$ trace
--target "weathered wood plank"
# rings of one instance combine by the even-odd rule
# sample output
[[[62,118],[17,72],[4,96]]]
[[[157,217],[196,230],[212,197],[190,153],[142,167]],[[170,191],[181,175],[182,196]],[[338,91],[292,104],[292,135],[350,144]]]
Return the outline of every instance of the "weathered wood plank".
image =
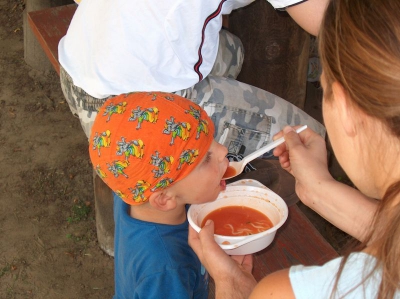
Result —
[[[250,5],[234,11],[229,15],[229,31],[239,37],[243,44],[245,51],[243,67],[238,77],[239,81],[249,84],[268,91],[290,102],[300,108],[304,109],[306,93],[307,72],[309,55],[310,35],[297,25],[291,17],[285,12],[278,12],[266,1],[256,1]]]
[[[60,66],[58,60],[58,44],[60,40],[66,33],[76,9],[76,4],[71,4],[69,5],[59,6],[36,11],[29,12],[27,16],[29,24],[42,47],[57,73],[60,74]]]

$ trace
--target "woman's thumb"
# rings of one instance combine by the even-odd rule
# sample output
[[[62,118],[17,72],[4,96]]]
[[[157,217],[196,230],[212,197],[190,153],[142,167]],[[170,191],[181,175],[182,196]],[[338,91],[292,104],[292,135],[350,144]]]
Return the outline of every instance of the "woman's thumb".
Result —
[[[293,128],[289,126],[285,126],[283,129],[284,137],[287,149],[289,150],[295,146],[302,143],[299,136]]]
[[[200,237],[206,238],[209,239],[213,239],[214,233],[214,225],[213,221],[209,219],[210,220],[207,220],[205,224],[202,228],[200,232]]]

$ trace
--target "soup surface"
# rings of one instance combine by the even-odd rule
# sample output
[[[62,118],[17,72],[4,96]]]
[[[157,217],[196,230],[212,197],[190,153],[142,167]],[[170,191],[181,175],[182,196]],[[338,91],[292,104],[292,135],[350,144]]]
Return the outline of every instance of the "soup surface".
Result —
[[[242,206],[227,206],[216,210],[208,214],[202,221],[201,227],[203,227],[208,219],[210,219],[214,222],[215,234],[227,236],[245,236],[259,233],[272,227],[273,225],[270,219],[262,213],[254,209]]]

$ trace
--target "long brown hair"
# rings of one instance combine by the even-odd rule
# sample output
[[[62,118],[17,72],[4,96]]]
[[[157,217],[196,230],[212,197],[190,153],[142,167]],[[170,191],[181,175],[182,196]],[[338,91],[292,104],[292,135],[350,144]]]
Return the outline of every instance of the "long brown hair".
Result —
[[[328,100],[332,91],[328,87],[335,81],[339,82],[344,88],[354,106],[383,124],[386,132],[400,139],[400,0],[330,0],[319,35],[319,52],[328,88],[324,91]],[[363,249],[369,243],[379,244],[374,255],[378,261],[375,268],[382,268],[382,279],[377,298],[392,298],[400,284],[400,204],[396,204],[400,193],[400,179],[390,185],[381,201],[373,222],[373,229],[357,250]],[[343,259],[336,283],[339,277],[348,256]],[[385,153],[376,153],[377,158]]]

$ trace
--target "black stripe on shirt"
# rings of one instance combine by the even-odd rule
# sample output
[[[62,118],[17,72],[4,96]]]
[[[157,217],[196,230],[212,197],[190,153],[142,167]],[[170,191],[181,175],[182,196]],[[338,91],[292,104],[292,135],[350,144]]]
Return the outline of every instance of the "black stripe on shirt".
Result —
[[[199,59],[198,60],[194,66],[194,71],[198,74],[199,78],[199,82],[203,79],[203,75],[200,71],[200,65],[201,67],[203,61],[202,52],[202,48],[204,43],[205,37],[205,30],[209,22],[220,14],[222,9],[222,5],[228,0],[222,0],[218,6],[218,8],[205,19],[202,30],[201,41],[198,51],[198,55]]]

